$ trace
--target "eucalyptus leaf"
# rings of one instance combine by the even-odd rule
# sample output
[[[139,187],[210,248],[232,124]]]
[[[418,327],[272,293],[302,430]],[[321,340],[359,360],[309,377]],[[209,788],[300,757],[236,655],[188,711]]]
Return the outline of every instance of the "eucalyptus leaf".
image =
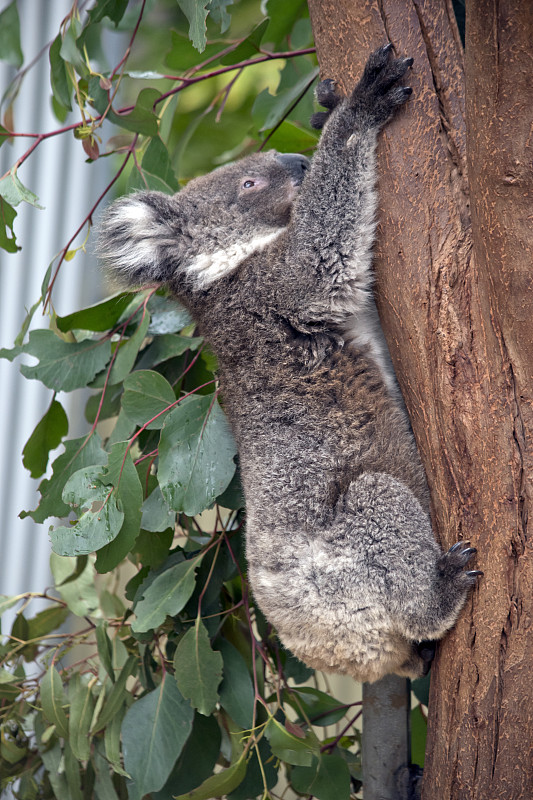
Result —
[[[68,479],[63,492],[63,501],[69,504],[80,515],[74,526],[61,526],[50,531],[50,535],[53,552],[63,556],[74,556],[92,553],[108,544],[118,535],[124,520],[124,512],[118,507],[116,494],[112,488],[101,480],[101,467],[93,466],[78,471]]]
[[[124,760],[124,767],[132,779],[129,789],[129,800],[141,800],[146,794],[157,791],[164,785],[191,731],[194,713],[189,703],[181,694],[173,677],[167,673],[164,673],[159,687],[133,703],[126,713],[122,726],[122,733]]]
[[[221,705],[233,720],[244,730],[250,729],[253,723],[254,699],[254,690],[251,675],[242,656],[236,648],[225,639],[221,639],[216,645],[223,657],[224,677],[219,690]]]
[[[210,0],[177,0],[178,4],[189,21],[189,37],[194,46],[200,53],[203,52],[206,46],[206,20],[210,4]]]
[[[203,556],[201,555],[189,560],[183,561],[167,569],[159,575],[153,581],[141,594],[141,598],[135,605],[136,620],[132,624],[132,631],[143,632],[157,627],[163,623],[167,616],[174,616],[182,610],[194,590],[195,582],[195,572],[199,565]]]
[[[0,196],[0,247],[10,253],[14,253],[20,249],[17,244],[13,226],[16,215],[16,211],[4,198]]]
[[[166,379],[158,373],[150,370],[136,370],[124,380],[124,394],[122,400],[122,407],[127,416],[139,426],[147,425],[147,429],[161,429],[169,412],[165,410],[177,401],[174,391]]]
[[[197,788],[174,798],[174,800],[213,800],[214,797],[220,797],[227,794],[236,789],[243,780],[246,774],[247,762],[244,754],[236,762],[226,769],[219,772],[207,779]]]
[[[318,757],[320,751],[318,739],[312,733],[308,733],[304,740],[292,734],[276,719],[272,717],[269,721],[265,729],[265,734],[269,741],[273,753],[284,762],[295,765],[310,767],[313,762],[313,757]]]
[[[62,439],[68,432],[68,419],[62,406],[57,400],[53,399],[48,409],[34,430],[23,449],[23,464],[30,472],[32,478],[40,477],[46,470],[50,451],[58,447]]]
[[[69,742],[75,757],[81,761],[86,760],[90,757],[91,745],[91,740],[89,733],[95,702],[89,683],[80,673],[75,672],[70,680],[69,687],[70,714],[69,719]]]
[[[211,505],[214,501],[228,486],[235,471],[236,446],[227,421],[218,403],[213,395],[187,397],[169,413],[162,430],[159,448],[159,480],[162,492],[170,507],[191,516],[199,513]]]
[[[205,717],[195,713],[192,731],[164,786],[161,791],[154,794],[154,800],[164,800],[194,789],[202,784],[212,773],[220,753],[221,737],[220,727],[214,716]]]
[[[72,474],[81,469],[98,464],[106,464],[108,456],[101,446],[101,440],[97,432],[89,437],[82,437],[78,439],[68,440],[63,443],[65,451],[53,461],[53,472],[51,477],[41,481],[39,488],[41,495],[41,500],[35,511],[21,512],[21,519],[29,515],[36,522],[42,523],[49,516],[64,517],[70,513],[70,509],[67,503],[63,501],[62,494],[66,483]]]
[[[206,629],[198,616],[194,626],[190,628],[179,643],[174,657],[175,677],[179,688],[184,697],[190,699],[192,706],[205,716],[209,716],[214,710],[219,698],[217,690],[222,678],[222,670],[223,660],[221,654],[212,650]]]
[[[291,772],[291,782],[294,789],[298,792],[312,795],[319,800],[350,800],[350,775],[348,766],[344,759],[340,756],[321,753],[319,757],[315,758],[312,766],[296,766]]]
[[[55,666],[51,665],[41,681],[40,688],[40,695],[44,715],[51,723],[55,724],[58,734],[64,738],[68,738],[69,734],[67,717],[64,709],[67,704],[66,698],[63,689],[63,684]]]
[[[125,558],[133,546],[139,533],[141,520],[141,508],[143,500],[143,491],[128,442],[121,442],[111,446],[108,464],[102,473],[102,481],[114,484],[119,505],[123,515],[123,520],[118,534],[107,544],[97,552],[96,567],[98,572],[109,572]]]
[[[40,329],[31,331],[28,344],[24,348],[24,352],[38,359],[39,363],[33,366],[23,364],[20,370],[26,378],[40,380],[44,385],[53,390],[69,392],[78,388],[84,387],[105,367],[111,356],[111,346],[108,340],[99,341],[87,340],[77,343],[64,341],[50,330]]]
[[[16,0],[13,0],[0,14],[0,59],[6,61],[16,68],[20,68],[23,62],[23,54],[21,49],[20,34],[20,22],[18,13]]]

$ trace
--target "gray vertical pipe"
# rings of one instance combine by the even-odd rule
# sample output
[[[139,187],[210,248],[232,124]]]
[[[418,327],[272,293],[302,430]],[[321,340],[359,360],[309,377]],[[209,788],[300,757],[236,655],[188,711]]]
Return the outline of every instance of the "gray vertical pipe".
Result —
[[[399,769],[410,763],[410,684],[408,680],[395,675],[389,675],[377,682],[363,684],[363,715],[362,764],[364,800],[400,800],[401,796],[396,787],[396,777]]]

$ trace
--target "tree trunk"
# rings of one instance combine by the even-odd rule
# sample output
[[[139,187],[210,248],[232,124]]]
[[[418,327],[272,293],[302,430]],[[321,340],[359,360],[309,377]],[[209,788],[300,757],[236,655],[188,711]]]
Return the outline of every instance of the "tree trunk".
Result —
[[[479,548],[476,566],[486,572],[455,627],[439,647],[433,670],[423,797],[433,800],[512,800],[533,797],[533,686],[530,676],[533,653],[533,635],[528,629],[533,613],[533,567],[527,535],[528,509],[532,492],[533,250],[532,159],[533,64],[530,47],[533,36],[533,7],[530,0],[468,0],[466,78],[461,44],[450,3],[443,0],[378,0],[371,5],[344,0],[308,0],[323,77],[336,77],[346,90],[352,87],[370,50],[390,39],[398,52],[416,58],[411,76],[413,99],[383,133],[379,152],[381,213],[376,255],[377,293],[381,317],[431,488],[435,530],[444,548],[461,537]],[[468,101],[465,120],[465,82]]]

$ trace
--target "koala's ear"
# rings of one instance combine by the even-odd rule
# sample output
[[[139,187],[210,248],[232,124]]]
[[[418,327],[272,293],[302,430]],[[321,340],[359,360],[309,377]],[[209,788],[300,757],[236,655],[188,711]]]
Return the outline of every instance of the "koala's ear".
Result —
[[[122,283],[130,286],[137,287],[152,283],[162,283],[169,279],[169,271],[172,262],[176,268],[180,259],[179,210],[178,197],[170,197],[160,192],[140,192],[127,197],[121,198],[110,207],[100,226],[97,249],[106,269]]]

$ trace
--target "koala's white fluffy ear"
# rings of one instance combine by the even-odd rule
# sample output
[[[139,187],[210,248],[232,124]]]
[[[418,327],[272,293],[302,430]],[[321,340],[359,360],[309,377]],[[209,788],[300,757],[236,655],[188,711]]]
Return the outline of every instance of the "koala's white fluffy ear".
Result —
[[[146,284],[163,282],[168,279],[168,262],[170,257],[176,268],[179,264],[181,247],[180,242],[178,199],[156,192],[140,192],[116,201],[109,209],[106,217],[101,224],[98,245],[98,252],[106,268],[125,284],[138,287]]]

